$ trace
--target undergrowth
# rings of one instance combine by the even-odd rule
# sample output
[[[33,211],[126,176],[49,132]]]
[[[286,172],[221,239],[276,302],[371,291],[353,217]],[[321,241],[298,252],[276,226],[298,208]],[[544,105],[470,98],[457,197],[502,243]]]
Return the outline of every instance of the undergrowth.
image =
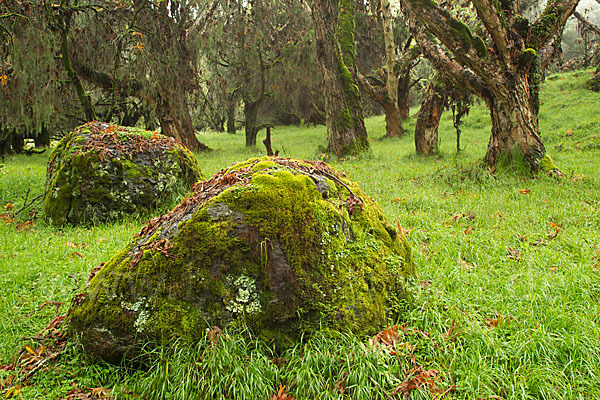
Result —
[[[451,116],[445,113],[440,130],[440,155],[428,158],[415,155],[412,136],[383,140],[385,122],[382,116],[366,120],[372,148],[368,155],[333,161],[317,151],[326,141],[325,127],[278,127],[273,130],[273,146],[282,156],[326,160],[341,168],[377,201],[391,221],[402,229],[413,246],[419,277],[411,286],[415,304],[398,322],[392,347],[377,347],[364,338],[345,333],[321,332],[283,354],[276,354],[248,334],[232,328],[217,336],[210,335],[191,349],[176,343],[166,348],[148,350],[141,369],[130,365],[114,366],[86,359],[77,343],[70,343],[60,359],[8,394],[18,399],[63,399],[75,389],[102,388],[114,398],[201,399],[325,399],[402,399],[407,392],[414,399],[600,399],[600,126],[600,95],[584,89],[588,71],[550,76],[543,88],[540,120],[543,142],[564,176],[534,178],[515,168],[490,169],[481,162],[489,137],[489,116],[483,105],[474,106],[462,130],[463,150],[457,154]],[[91,269],[123,247],[145,222],[133,219],[112,225],[54,228],[34,219],[38,202],[11,221],[0,225],[0,364],[9,365],[26,344],[38,350],[39,343],[32,339],[55,315],[66,312],[74,293],[84,284]],[[0,170],[0,213],[14,212],[43,191],[47,155],[8,158]],[[196,155],[207,176],[240,160],[265,153],[262,147],[245,149],[243,134],[205,133],[199,137],[215,151]],[[9,377],[19,372],[0,370],[0,384],[6,396]],[[406,125],[409,133],[414,126],[414,117]]]

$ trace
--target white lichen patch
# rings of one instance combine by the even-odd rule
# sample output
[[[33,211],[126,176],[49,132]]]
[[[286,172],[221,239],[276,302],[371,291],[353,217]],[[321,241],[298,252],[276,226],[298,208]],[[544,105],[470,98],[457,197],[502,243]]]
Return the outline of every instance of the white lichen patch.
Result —
[[[134,322],[134,327],[138,333],[142,332],[144,327],[148,321],[150,314],[148,309],[148,305],[146,297],[142,297],[134,303],[123,301],[121,303],[121,307],[126,310],[130,311],[137,314],[136,320]]]
[[[254,279],[246,275],[241,274],[232,284],[233,288],[232,292],[235,296],[233,299],[226,301],[226,309],[232,313],[237,314],[254,314],[261,311],[261,305],[258,298],[259,294],[256,288],[256,284]]]

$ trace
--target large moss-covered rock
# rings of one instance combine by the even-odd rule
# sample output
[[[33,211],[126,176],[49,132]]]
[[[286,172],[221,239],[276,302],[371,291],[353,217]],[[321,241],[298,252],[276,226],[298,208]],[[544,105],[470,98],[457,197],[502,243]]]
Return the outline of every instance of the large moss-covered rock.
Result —
[[[46,191],[43,206],[47,220],[58,225],[68,223],[74,224],[113,220],[123,215],[130,214],[144,215],[172,200],[174,196],[187,192],[202,176],[197,160],[189,150],[172,138],[136,128],[116,126],[98,122],[90,122],[75,129],[64,137],[51,155],[47,171]]]
[[[406,304],[405,279],[416,274],[409,244],[387,221],[379,206],[354,183],[323,163],[265,157],[252,159],[221,171],[209,180],[197,183],[191,196],[167,214],[153,220],[135,236],[129,245],[104,265],[90,281],[71,312],[72,325],[88,352],[110,361],[119,361],[128,352],[143,343],[164,343],[174,338],[195,341],[212,325],[223,326],[233,321],[242,321],[255,334],[280,348],[294,343],[301,333],[309,333],[322,326],[361,333],[373,333],[399,314]]]

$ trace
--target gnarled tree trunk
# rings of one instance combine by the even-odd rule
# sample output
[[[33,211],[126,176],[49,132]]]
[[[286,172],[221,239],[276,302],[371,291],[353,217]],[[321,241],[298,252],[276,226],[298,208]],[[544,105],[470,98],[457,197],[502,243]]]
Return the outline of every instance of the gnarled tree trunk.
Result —
[[[536,103],[537,99],[533,100],[530,95],[530,86],[529,81],[533,78],[526,76],[522,76],[511,89],[506,87],[503,94],[497,94],[492,98],[485,99],[490,111],[492,122],[492,129],[485,160],[492,165],[503,159],[510,161],[515,157],[523,157],[533,171],[537,171],[540,161],[545,157],[546,151],[539,135],[538,114]]]
[[[364,121],[358,88],[355,83],[356,70],[355,59],[354,29],[355,25],[354,13],[356,5],[353,0],[315,0],[312,5],[312,13],[317,42],[317,54],[323,76],[326,120],[327,124],[328,144],[327,151],[333,153],[339,157],[364,151],[370,148]]]
[[[446,101],[445,96],[442,91],[438,90],[441,84],[436,84],[438,80],[436,75],[428,85],[417,119],[415,129],[415,142],[416,152],[423,155],[432,155],[438,153],[438,129],[441,117]]]

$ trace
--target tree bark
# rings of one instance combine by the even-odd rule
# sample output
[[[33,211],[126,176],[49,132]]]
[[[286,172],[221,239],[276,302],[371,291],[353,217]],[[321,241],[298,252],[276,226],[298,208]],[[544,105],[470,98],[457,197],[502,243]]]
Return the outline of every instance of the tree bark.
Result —
[[[315,0],[312,5],[312,14],[317,41],[317,54],[323,76],[323,80],[328,141],[327,151],[341,157],[346,155],[359,153],[370,148],[364,121],[358,88],[355,83],[356,70],[355,57],[354,29],[355,25],[354,13],[356,5],[353,0]]]
[[[184,99],[166,98],[157,99],[156,110],[160,125],[162,134],[171,137],[175,138],[189,149],[195,151],[200,151],[209,150],[208,146],[198,141],[196,137],[188,107]]]
[[[404,132],[401,115],[397,104],[389,97],[386,85],[381,85],[373,86],[369,81],[369,79],[358,72],[357,79],[363,90],[368,94],[371,99],[379,104],[384,108],[386,120],[386,137],[395,137],[402,136]]]
[[[410,104],[409,100],[410,80],[410,70],[399,78],[397,87],[398,91],[398,96],[397,94],[398,102],[398,108],[400,117],[403,122],[409,117],[409,112]]]
[[[532,171],[537,172],[540,162],[546,155],[545,148],[539,135],[538,116],[537,109],[529,95],[529,84],[525,76],[516,83],[514,90],[507,90],[506,96],[498,95],[485,100],[490,110],[492,122],[492,129],[485,160],[491,165],[504,160],[510,162],[521,157],[527,162]]]
[[[441,85],[438,81],[437,74],[431,81],[428,86],[417,118],[415,130],[415,142],[416,152],[423,155],[431,155],[438,154],[438,129],[441,117],[446,101],[445,96],[440,89]]]
[[[227,107],[227,118],[226,122],[227,126],[227,132],[231,134],[235,134],[236,132],[236,125],[235,127],[236,122],[235,119],[236,105],[234,100],[230,100]]]
[[[87,94],[79,77],[75,71],[72,64],[69,46],[69,39],[70,23],[72,10],[66,9],[61,3],[63,21],[63,25],[61,31],[61,57],[63,65],[72,84],[75,89],[78,98],[83,108],[87,120],[90,121],[96,120],[95,112],[91,102],[90,96]]]
[[[256,146],[256,140],[259,129],[257,124],[258,114],[258,109],[260,105],[260,101],[249,101],[244,104],[245,128],[245,132],[246,146],[249,147]]]

